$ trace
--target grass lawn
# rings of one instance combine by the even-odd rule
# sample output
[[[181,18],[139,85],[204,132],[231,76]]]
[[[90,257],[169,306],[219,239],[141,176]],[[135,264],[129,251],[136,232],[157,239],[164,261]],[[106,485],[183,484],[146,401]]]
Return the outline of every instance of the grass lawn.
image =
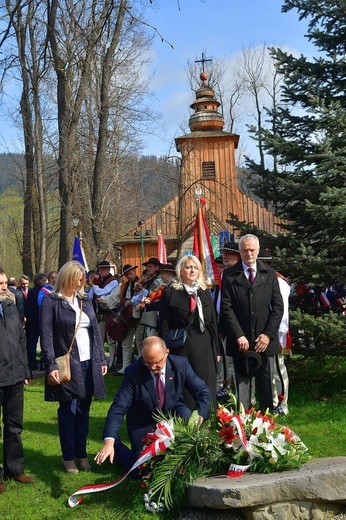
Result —
[[[43,379],[35,379],[30,386],[25,388],[25,416],[23,438],[25,457],[25,472],[36,477],[36,482],[32,485],[21,485],[15,482],[7,482],[7,491],[0,495],[0,520],[39,519],[61,520],[70,519],[106,519],[147,520],[154,517],[145,511],[143,504],[143,492],[139,482],[128,478],[117,487],[105,492],[86,495],[83,503],[73,509],[69,508],[67,500],[70,495],[83,485],[112,481],[123,473],[121,469],[114,469],[107,463],[97,467],[92,461],[93,471],[76,475],[69,475],[64,472],[61,457],[57,426],[57,404],[44,402],[43,391]],[[291,385],[289,404],[290,414],[282,422],[289,425],[303,440],[314,458],[321,457],[346,455],[346,388],[345,384],[346,360],[327,359],[320,367],[311,359],[298,362],[294,357],[288,364]],[[90,461],[102,445],[101,436],[106,415],[114,394],[123,379],[110,374],[106,376],[107,400],[93,402],[91,410],[91,425],[88,446]],[[172,512],[154,516],[161,519],[172,519]],[[121,433],[126,437],[125,428]],[[0,438],[0,448],[2,451],[2,443]]]

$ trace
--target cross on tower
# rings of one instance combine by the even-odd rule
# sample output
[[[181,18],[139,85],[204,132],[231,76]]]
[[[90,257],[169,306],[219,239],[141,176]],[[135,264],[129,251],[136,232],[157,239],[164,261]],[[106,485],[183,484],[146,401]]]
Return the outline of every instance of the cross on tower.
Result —
[[[206,62],[210,62],[212,61],[211,59],[207,59],[204,57],[204,53],[202,53],[202,59],[200,60],[195,60],[195,63],[202,63],[202,71],[205,72],[204,69],[204,65]]]

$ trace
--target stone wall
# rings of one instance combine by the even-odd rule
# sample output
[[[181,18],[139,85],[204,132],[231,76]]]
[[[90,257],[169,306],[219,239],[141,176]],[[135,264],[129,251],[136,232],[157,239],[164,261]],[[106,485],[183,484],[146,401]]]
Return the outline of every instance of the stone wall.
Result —
[[[219,476],[208,479],[198,479],[187,493],[188,506],[196,508],[223,509],[238,509],[250,520],[267,520],[275,518],[275,520],[320,520],[335,517],[346,505],[346,457],[316,459],[303,465],[300,469],[288,471],[265,474],[246,473],[243,477],[236,479],[231,479],[226,476]]]

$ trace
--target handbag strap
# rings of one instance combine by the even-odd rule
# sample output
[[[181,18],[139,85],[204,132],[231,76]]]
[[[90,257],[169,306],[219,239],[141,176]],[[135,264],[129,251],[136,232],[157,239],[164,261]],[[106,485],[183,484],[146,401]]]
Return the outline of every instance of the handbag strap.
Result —
[[[70,346],[68,350],[68,354],[69,353],[71,352],[73,348],[73,344],[75,340],[79,327],[81,322],[82,312],[83,306],[82,299],[80,299],[80,309],[79,320],[74,332],[74,333]]]
[[[196,309],[194,309],[194,311],[192,313],[192,317],[188,324],[185,328],[184,330],[187,331],[192,324],[194,320],[196,312]]]

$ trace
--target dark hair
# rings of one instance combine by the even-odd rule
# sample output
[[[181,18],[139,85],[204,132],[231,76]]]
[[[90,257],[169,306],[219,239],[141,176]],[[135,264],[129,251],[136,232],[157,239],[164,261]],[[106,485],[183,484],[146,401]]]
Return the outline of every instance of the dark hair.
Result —
[[[33,281],[35,285],[37,285],[41,283],[42,281],[43,280],[47,278],[45,273],[38,273],[34,275]]]

